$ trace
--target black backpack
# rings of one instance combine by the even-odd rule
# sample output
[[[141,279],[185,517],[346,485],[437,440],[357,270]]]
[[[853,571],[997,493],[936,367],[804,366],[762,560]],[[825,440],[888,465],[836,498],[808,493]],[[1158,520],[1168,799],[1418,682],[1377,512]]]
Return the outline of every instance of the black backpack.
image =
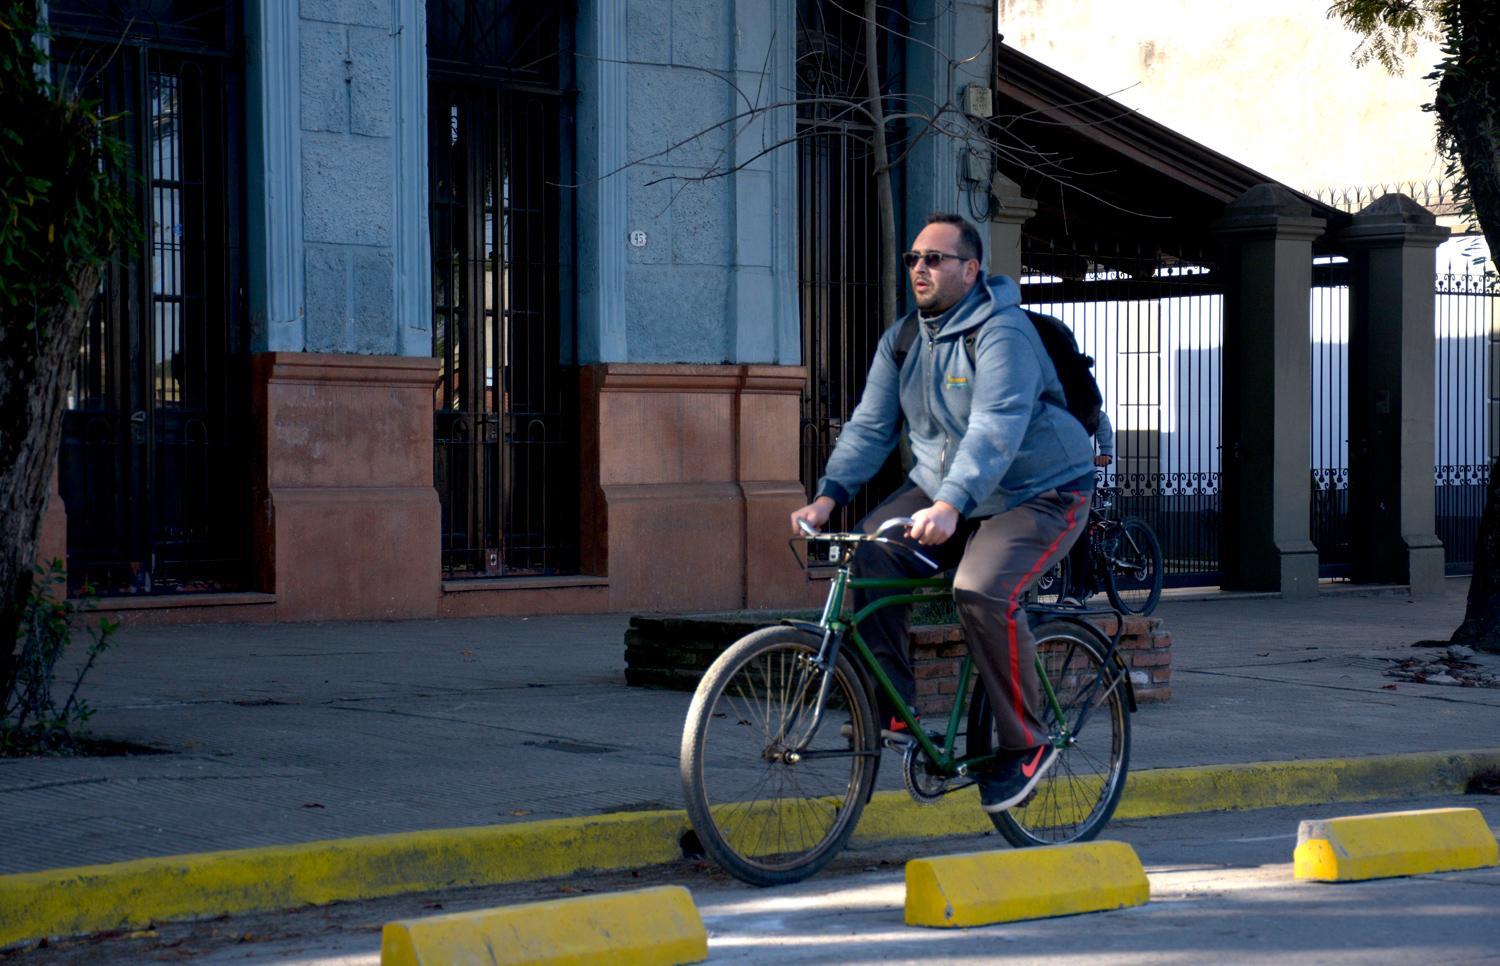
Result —
[[[1095,360],[1078,349],[1072,331],[1058,318],[1023,309],[1031,321],[1056,369],[1066,400],[1068,412],[1080,422],[1091,437],[1097,432],[1102,405],[1102,396],[1092,371]],[[894,348],[896,367],[900,369],[918,335],[918,319],[913,313],[904,320]],[[962,338],[971,366],[975,364],[975,332],[971,330]]]

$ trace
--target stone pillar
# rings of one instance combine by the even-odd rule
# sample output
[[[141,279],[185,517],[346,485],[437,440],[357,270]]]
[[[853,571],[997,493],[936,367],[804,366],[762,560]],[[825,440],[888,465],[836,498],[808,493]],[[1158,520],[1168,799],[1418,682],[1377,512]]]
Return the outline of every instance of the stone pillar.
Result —
[[[604,364],[582,368],[583,444],[582,570],[609,578],[609,609],[618,611],[719,610],[810,605],[812,585],[787,547],[788,516],[806,500],[798,475],[797,429],[806,371],[801,367]]]
[[[1445,573],[1445,556],[1434,526],[1434,292],[1435,249],[1449,234],[1424,207],[1402,194],[1385,194],[1356,215],[1343,237],[1352,264],[1349,396],[1350,428],[1350,501],[1356,581],[1410,584],[1412,594],[1440,593]]]
[[[440,597],[440,505],[433,483],[432,389],[438,364],[436,359],[301,353],[264,353],[253,357],[253,405],[258,447],[255,529],[260,589],[275,593],[279,620],[399,619],[436,616]]]
[[[1214,229],[1222,245],[1222,266],[1226,277],[1224,333],[1222,539],[1221,556],[1225,589],[1278,590],[1287,598],[1316,594],[1319,554],[1311,541],[1308,487],[1311,354],[1309,340],[1312,242],[1323,233],[1325,224],[1303,200],[1279,185],[1259,185],[1229,205]]]
[[[1017,183],[997,171],[992,177],[991,190],[993,208],[989,220],[989,248],[987,254],[988,271],[990,275],[1006,275],[1019,280],[1022,270],[1022,228],[1037,211],[1038,201],[1025,197]]]

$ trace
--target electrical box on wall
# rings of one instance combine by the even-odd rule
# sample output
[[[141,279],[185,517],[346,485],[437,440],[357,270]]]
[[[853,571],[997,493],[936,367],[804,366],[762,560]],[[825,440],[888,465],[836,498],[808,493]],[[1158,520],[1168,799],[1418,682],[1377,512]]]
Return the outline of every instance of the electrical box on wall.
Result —
[[[975,183],[988,183],[993,173],[993,166],[991,162],[991,157],[988,151],[974,150],[966,151],[963,177],[966,182]]]
[[[989,87],[977,84],[970,84],[964,88],[963,99],[963,109],[965,114],[972,118],[990,118],[993,113],[993,93]]]

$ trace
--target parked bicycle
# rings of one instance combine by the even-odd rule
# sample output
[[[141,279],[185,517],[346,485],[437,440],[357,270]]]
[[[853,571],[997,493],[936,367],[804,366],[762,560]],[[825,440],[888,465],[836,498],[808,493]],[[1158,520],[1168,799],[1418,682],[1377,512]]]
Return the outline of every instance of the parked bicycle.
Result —
[[[988,699],[968,655],[960,665],[957,695],[942,734],[924,732],[859,633],[859,624],[878,608],[919,602],[952,590],[952,577],[882,579],[853,577],[851,563],[857,544],[869,540],[897,546],[925,560],[921,553],[885,535],[910,525],[909,517],[885,522],[875,534],[809,532],[801,539],[826,545],[836,568],[818,621],[787,620],[749,634],[728,648],[707,671],[693,697],[682,737],[680,767],[689,817],[706,853],[737,878],[761,886],[796,882],[818,871],[844,847],[874,789],[882,751],[875,696],[882,692],[908,727],[911,738],[888,739],[888,746],[901,752],[902,782],[913,800],[926,805],[973,783],[974,770],[997,758],[998,739]],[[1118,648],[1124,621],[1116,620],[1109,639],[1083,618],[1085,612],[1029,606],[1043,695],[1043,720],[1061,757],[1027,800],[1008,811],[989,815],[1000,833],[1016,847],[1084,841],[1095,837],[1111,817],[1124,787],[1128,767],[1133,690]],[[895,591],[852,614],[845,614],[846,594],[855,587]]]
[[[1089,572],[1075,582],[1070,558],[1066,557],[1041,577],[1036,588],[1036,598],[1041,604],[1062,606],[1069,597],[1085,602],[1096,593],[1104,592],[1115,609],[1131,615],[1150,615],[1159,602],[1163,584],[1161,547],[1156,535],[1144,520],[1133,516],[1117,522],[1112,516],[1118,493],[1117,488],[1098,487],[1094,492],[1089,525],[1081,539],[1088,541]]]

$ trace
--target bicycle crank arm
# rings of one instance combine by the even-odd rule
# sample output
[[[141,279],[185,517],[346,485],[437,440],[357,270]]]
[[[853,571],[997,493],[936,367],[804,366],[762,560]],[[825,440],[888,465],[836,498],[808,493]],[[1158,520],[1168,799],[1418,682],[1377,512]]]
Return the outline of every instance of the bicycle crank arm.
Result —
[[[836,750],[813,750],[798,752],[789,752],[790,755],[795,755],[797,761],[829,759],[855,757],[867,757],[878,758],[881,753],[880,748],[868,751]]]

